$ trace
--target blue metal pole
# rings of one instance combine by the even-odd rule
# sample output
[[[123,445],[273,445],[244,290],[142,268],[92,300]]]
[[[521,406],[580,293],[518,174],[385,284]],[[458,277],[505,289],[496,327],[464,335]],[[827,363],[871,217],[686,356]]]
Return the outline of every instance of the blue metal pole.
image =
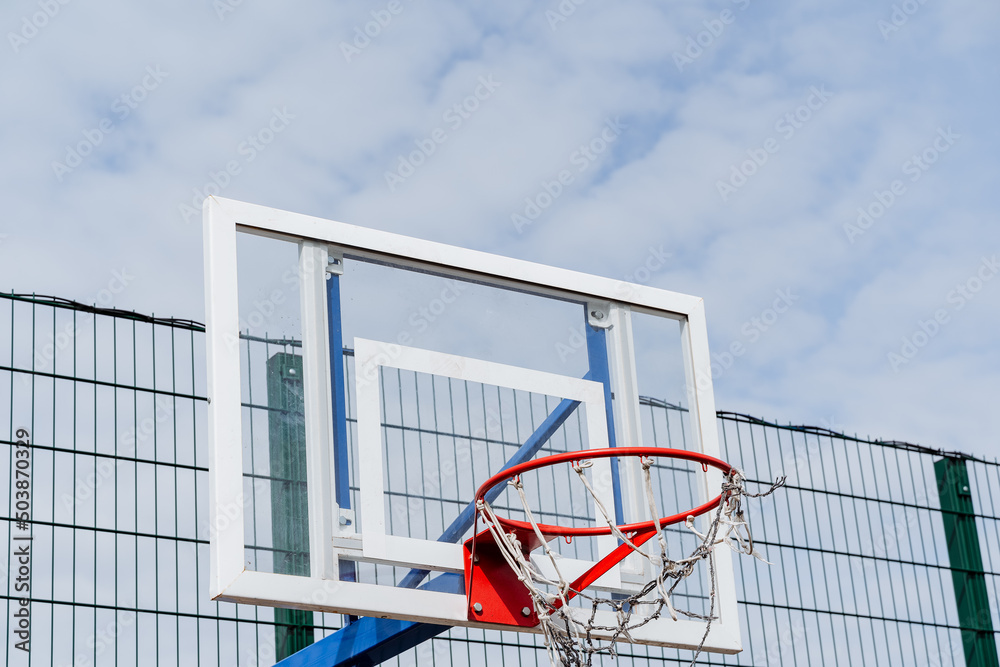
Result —
[[[613,402],[607,346],[605,329],[596,329],[585,322],[589,369],[588,377],[594,381],[599,382],[604,386],[605,408],[608,433],[608,442],[610,447],[616,447],[615,426],[613,408]],[[618,458],[610,458],[611,465],[616,523],[620,525],[625,524],[620,484],[620,478]]]
[[[332,393],[332,407],[334,430],[334,468],[336,492],[336,501],[340,508],[348,510],[351,506],[349,479],[349,458],[347,432],[347,418],[341,301],[339,275],[330,272],[327,282],[327,300]],[[356,572],[354,562],[341,559],[340,566],[340,579],[344,581],[356,581]]]

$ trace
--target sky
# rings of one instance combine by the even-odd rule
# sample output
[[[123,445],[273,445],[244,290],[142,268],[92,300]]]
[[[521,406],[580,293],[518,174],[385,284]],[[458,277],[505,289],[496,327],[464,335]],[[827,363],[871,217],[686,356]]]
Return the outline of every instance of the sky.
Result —
[[[1000,355],[996,341],[1000,320],[1000,233],[996,219],[999,5],[988,0],[764,3],[751,0],[664,3],[586,0],[481,4],[428,1],[262,3],[249,0],[156,3],[14,0],[0,8],[1,45],[0,194],[6,212],[0,230],[1,288],[204,321],[201,201],[211,194],[688,293],[705,298],[719,409],[995,457],[1000,429]]]

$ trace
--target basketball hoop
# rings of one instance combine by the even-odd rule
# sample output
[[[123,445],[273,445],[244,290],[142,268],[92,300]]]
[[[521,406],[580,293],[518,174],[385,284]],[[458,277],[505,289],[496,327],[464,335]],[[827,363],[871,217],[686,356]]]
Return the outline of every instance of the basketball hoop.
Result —
[[[665,608],[675,621],[679,615],[706,621],[705,639],[715,612],[714,547],[724,543],[737,551],[763,559],[754,549],[749,527],[739,503],[742,496],[758,497],[769,494],[785,482],[782,477],[764,494],[746,494],[743,474],[724,461],[699,452],[655,447],[623,447],[565,452],[515,465],[494,475],[479,487],[474,500],[477,510],[475,535],[465,542],[465,570],[469,620],[528,628],[541,625],[552,664],[583,665],[590,665],[593,654],[614,654],[616,640],[629,637],[629,631],[658,617]],[[562,463],[570,463],[595,502],[605,526],[571,527],[541,524],[534,520],[521,480],[522,473]],[[655,458],[679,459],[700,463],[706,472],[710,466],[721,471],[724,478],[720,495],[689,511],[661,517],[657,509],[649,470]],[[638,457],[642,465],[647,503],[652,519],[620,526],[613,520],[584,473],[597,458]],[[573,581],[565,581],[549,542],[555,538],[596,537],[613,535],[620,544]],[[583,592],[630,554],[639,554],[654,565],[654,577],[635,594],[623,599],[602,599]],[[676,609],[669,599],[680,582],[693,572],[697,562],[709,560],[711,586],[709,615]],[[498,517],[485,498],[490,490],[505,482],[518,491],[527,521]],[[687,557],[677,561],[667,558],[663,528],[683,522],[700,540],[699,546]],[[578,596],[590,600],[594,613],[584,622],[568,613],[568,602]],[[542,547],[556,575],[547,579],[530,560],[530,553]],[[598,606],[606,606],[617,613],[618,625],[610,628],[593,624]],[[705,535],[694,529],[693,518],[717,510]],[[659,539],[660,555],[648,554],[640,548],[656,535]],[[644,605],[653,608],[638,621],[631,622],[633,612]],[[641,599],[654,591],[658,594],[655,600]],[[486,529],[478,532],[479,519],[483,519]],[[595,639],[594,632],[611,638],[603,640]],[[555,588],[555,593],[546,592],[542,587]]]

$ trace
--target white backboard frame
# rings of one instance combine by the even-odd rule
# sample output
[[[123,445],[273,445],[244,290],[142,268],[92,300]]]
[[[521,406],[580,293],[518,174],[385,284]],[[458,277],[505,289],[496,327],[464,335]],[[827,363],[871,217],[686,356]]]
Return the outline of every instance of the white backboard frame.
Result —
[[[609,356],[617,405],[638,405],[628,320],[631,312],[647,313],[680,321],[694,448],[718,458],[719,448],[704,305],[700,298],[322,219],[211,196],[204,203],[210,507],[210,596],[216,600],[400,619],[440,624],[511,629],[468,621],[465,595],[338,581],[337,556],[378,561],[407,557],[406,564],[431,564],[437,569],[456,571],[454,550],[423,549],[418,558],[404,553],[412,545],[376,532],[372,541],[335,528],[339,516],[329,451],[333,435],[329,418],[311,418],[329,409],[330,361],[325,351],[326,313],[322,287],[328,249],[342,255],[581,303],[610,302],[614,327],[609,330]],[[303,317],[304,377],[308,455],[311,577],[247,571],[244,559],[245,546],[236,233],[249,233],[299,243]],[[552,394],[587,403],[590,438],[601,438],[597,422],[604,423],[603,400],[586,381],[508,367],[496,368],[476,360],[464,360],[484,364],[473,370],[475,378],[491,378],[494,384],[545,393],[535,382],[551,382]],[[731,552],[720,548],[716,553],[717,620],[712,625],[704,649],[721,653],[738,653],[742,647]],[[658,619],[631,633],[636,643],[683,648],[695,648],[704,630],[703,622]],[[640,446],[639,423],[627,414],[614,416],[618,446]],[[407,352],[406,363],[417,366],[447,361],[423,350]],[[698,476],[704,490],[721,488],[721,472],[711,468]],[[379,509],[371,490],[362,490],[365,527]],[[617,625],[611,612],[600,612],[598,625]]]

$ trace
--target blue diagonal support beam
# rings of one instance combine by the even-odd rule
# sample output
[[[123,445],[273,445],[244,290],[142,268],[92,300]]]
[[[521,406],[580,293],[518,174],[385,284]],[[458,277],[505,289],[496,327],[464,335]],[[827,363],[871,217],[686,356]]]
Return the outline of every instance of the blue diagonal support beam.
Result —
[[[567,399],[563,399],[552,412],[505,464],[498,472],[502,471],[531,459],[579,406],[580,402]],[[476,509],[474,503],[469,503],[460,514],[443,532],[437,541],[453,543],[459,542],[473,525],[476,517]],[[400,583],[399,587],[412,588],[418,586],[428,574],[428,570],[413,569]],[[486,501],[492,503],[505,489],[505,485],[497,485],[486,494]],[[589,379],[589,374],[583,379]]]
[[[451,629],[447,626],[369,617],[364,617],[278,663],[282,667],[365,667],[376,665]],[[419,588],[426,590],[459,594],[464,594],[465,588],[463,575],[445,573],[438,576]]]

